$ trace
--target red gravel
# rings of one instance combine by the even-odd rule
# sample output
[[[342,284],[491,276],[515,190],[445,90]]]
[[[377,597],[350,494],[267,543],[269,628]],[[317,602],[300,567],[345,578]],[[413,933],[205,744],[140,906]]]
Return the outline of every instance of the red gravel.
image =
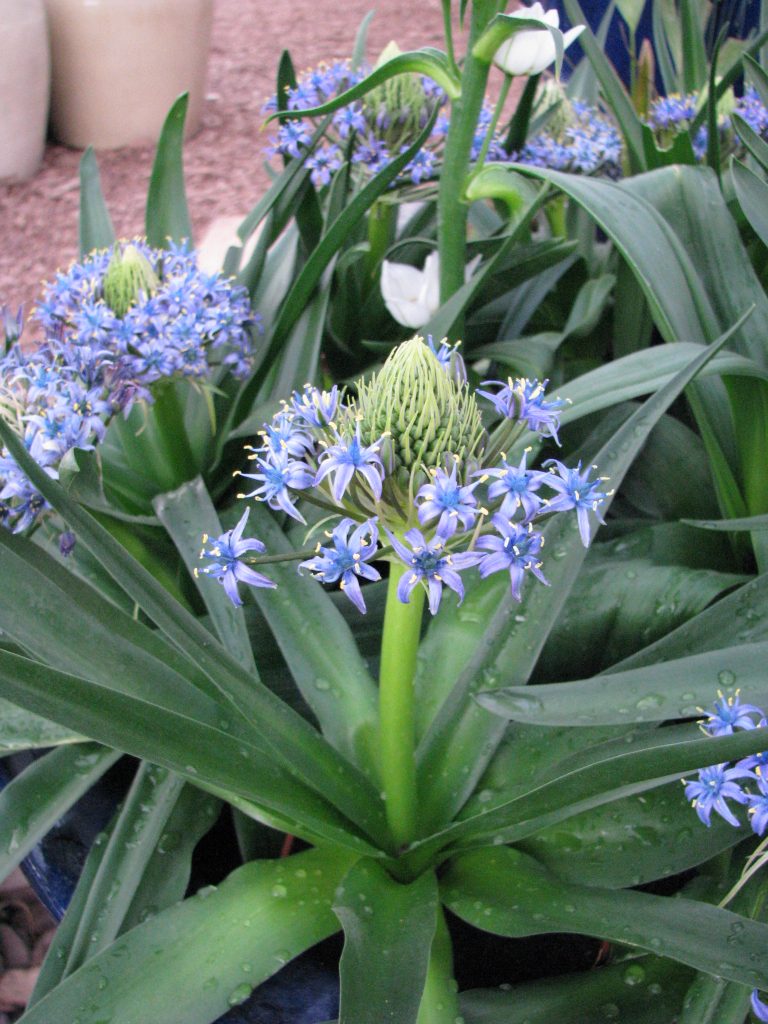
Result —
[[[369,0],[215,0],[213,34],[207,97],[201,130],[185,145],[185,164],[188,200],[197,240],[216,217],[244,215],[258,199],[268,180],[263,168],[263,149],[269,133],[261,130],[263,101],[274,89],[274,78],[281,49],[288,47],[298,70],[326,59],[349,56],[361,19],[375,6],[376,12],[369,33],[369,56],[374,58],[392,38],[404,49],[425,45],[442,47],[441,0],[381,0],[375,5]],[[40,281],[71,261],[77,254],[78,166],[81,153],[51,143],[39,173],[28,182],[0,188],[0,304],[29,306],[38,294]],[[153,153],[152,146],[99,152],[102,185],[117,233],[126,236],[142,232],[144,206]]]

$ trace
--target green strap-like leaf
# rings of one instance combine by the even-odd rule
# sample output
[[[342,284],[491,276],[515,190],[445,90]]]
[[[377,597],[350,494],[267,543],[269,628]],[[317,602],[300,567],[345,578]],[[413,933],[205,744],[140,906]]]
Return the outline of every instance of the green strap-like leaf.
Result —
[[[499,934],[520,937],[540,933],[565,931],[586,934],[637,947],[727,979],[762,988],[768,987],[768,926],[711,905],[683,898],[673,899],[630,891],[614,891],[563,883],[532,859],[516,850],[507,848],[471,852],[453,860],[441,882],[441,891],[450,909],[477,927]]]
[[[30,712],[0,697],[0,756],[24,750],[52,747],[85,741],[86,737]]]
[[[333,850],[314,850],[276,861],[255,861],[233,872],[217,890],[205,890],[132,929],[33,1006],[26,1014],[25,1024],[42,1024],[79,1020],[81,1024],[135,1024],[139,1020],[157,1024],[208,1024],[248,997],[253,988],[278,971],[287,962],[339,928],[330,906],[334,890],[351,863],[350,855]]]
[[[83,743],[59,748],[35,761],[0,792],[0,873],[4,878],[11,872],[62,816],[105,772],[120,756],[120,752],[91,743]]]
[[[764,245],[768,245],[768,213],[765,208],[768,203],[768,184],[741,162],[732,157],[730,168],[731,179],[736,197],[747,220]],[[768,166],[768,143],[762,143],[766,148],[766,166]]]
[[[335,897],[333,908],[344,929],[345,943],[340,966],[341,993],[340,1024],[377,1024],[388,1019],[403,1024],[416,1024],[427,975],[430,949],[435,933],[439,904],[436,877],[428,871],[407,886],[397,882],[373,860],[361,860],[354,865],[343,879]]]
[[[768,704],[768,681],[765,676],[768,643],[758,643],[726,648],[640,668],[614,672],[608,677],[600,675],[590,679],[550,685],[511,687],[477,695],[477,699],[483,706],[504,717],[535,724],[558,725],[597,725],[663,721],[669,719],[694,717],[713,701],[719,689],[737,686],[747,694],[750,703]]]
[[[182,160],[184,127],[189,97],[185,92],[175,101],[168,114],[161,132],[151,176],[146,209],[146,233],[149,244],[161,249],[167,247],[169,241],[180,243],[185,240],[192,242],[192,230],[186,200]]]
[[[102,193],[96,156],[92,147],[87,147],[80,161],[80,205],[79,228],[79,249],[81,258],[92,250],[109,247],[114,241],[114,231],[109,213]]]
[[[460,994],[460,1009],[466,1024],[553,1024],[596,1024],[608,1014],[618,1014],[614,1018],[624,1024],[670,1024],[679,1010],[693,974],[690,969],[667,959],[647,955],[597,969],[553,977],[503,988],[470,990]]]

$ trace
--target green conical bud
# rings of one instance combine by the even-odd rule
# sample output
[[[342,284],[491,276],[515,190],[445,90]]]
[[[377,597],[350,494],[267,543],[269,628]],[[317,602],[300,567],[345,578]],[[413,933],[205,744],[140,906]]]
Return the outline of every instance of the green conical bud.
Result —
[[[380,371],[367,382],[360,380],[353,410],[361,426],[361,437],[366,444],[373,444],[383,436],[382,457],[390,473],[402,468],[412,474],[421,469],[444,467],[449,456],[465,461],[478,451],[483,435],[481,417],[474,397],[466,383],[457,383],[441,364],[423,339],[417,336],[395,347]]]
[[[103,285],[103,293],[105,302],[118,317],[123,317],[138,300],[141,294],[149,296],[160,286],[158,276],[147,258],[133,244],[127,244],[123,250],[116,246],[105,275]]]
[[[412,73],[404,73],[389,79],[371,91],[365,101],[365,114],[375,136],[383,141],[390,153],[395,154],[403,147],[412,144],[427,122],[434,104],[425,91],[420,76]],[[380,55],[376,68],[402,53],[396,43],[390,42]]]

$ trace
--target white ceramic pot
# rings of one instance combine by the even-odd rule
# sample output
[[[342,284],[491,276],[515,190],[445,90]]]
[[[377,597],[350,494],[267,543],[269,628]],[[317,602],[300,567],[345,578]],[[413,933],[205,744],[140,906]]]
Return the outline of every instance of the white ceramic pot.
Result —
[[[50,72],[50,61],[44,0],[0,0],[0,180],[21,180],[34,174],[42,159],[47,127]]]
[[[45,0],[49,22],[52,60],[51,127],[56,139],[72,147],[113,148],[156,141],[168,110],[181,92],[191,93],[185,132],[191,135],[199,125],[203,106],[212,18],[213,0]]]

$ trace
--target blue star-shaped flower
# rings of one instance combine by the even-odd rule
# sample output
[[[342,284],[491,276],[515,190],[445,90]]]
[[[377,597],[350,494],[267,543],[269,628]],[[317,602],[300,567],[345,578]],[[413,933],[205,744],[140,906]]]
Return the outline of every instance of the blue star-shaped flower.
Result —
[[[529,429],[552,438],[559,444],[558,433],[560,410],[566,405],[565,401],[560,399],[549,400],[545,398],[545,391],[548,380],[541,382],[524,378],[508,378],[507,382],[491,380],[482,382],[486,385],[495,385],[501,389],[495,394],[477,389],[477,394],[487,398],[501,415],[507,418],[525,422]]]
[[[327,584],[339,582],[342,590],[362,613],[367,612],[359,581],[360,577],[373,581],[381,579],[380,573],[366,562],[376,555],[378,543],[378,530],[375,520],[369,520],[362,524],[356,524],[352,519],[343,518],[329,535],[334,547],[318,546],[316,556],[301,563],[298,569],[306,568],[318,579]],[[350,530],[355,528],[350,536]]]
[[[437,532],[446,537],[453,535],[457,530],[459,523],[464,531],[472,529],[477,515],[477,503],[472,493],[481,481],[464,486],[457,482],[457,464],[455,461],[449,475],[442,469],[431,470],[432,482],[422,486],[416,496],[419,522],[423,525],[432,521],[439,516]]]
[[[750,1001],[751,1010],[757,1019],[762,1022],[768,1022],[768,1005],[760,999],[757,988],[752,993]]]
[[[558,494],[547,502],[547,510],[551,512],[575,509],[582,542],[586,548],[590,543],[590,527],[588,515],[590,511],[594,512],[599,522],[605,523],[598,509],[610,494],[599,489],[605,478],[589,481],[589,469],[581,473],[581,460],[575,469],[567,467],[560,461],[552,459],[543,464],[547,466],[554,466],[557,474],[551,474],[547,482]]]
[[[726,696],[720,693],[718,699],[714,703],[714,710],[710,712],[708,717],[702,726],[703,730],[713,736],[732,734],[737,729],[752,729],[757,726],[750,716],[754,714],[761,718],[764,716],[762,710],[754,705],[740,703],[740,699],[737,691],[733,696]]]
[[[768,827],[768,779],[758,768],[756,773],[759,794],[748,794],[748,813],[751,826],[755,833],[762,836]]]
[[[263,552],[265,548],[263,543],[254,538],[242,540],[242,534],[249,516],[247,508],[236,526],[211,542],[205,535],[200,558],[210,558],[214,561],[196,571],[196,575],[202,573],[217,579],[234,605],[239,606],[243,603],[238,592],[237,582],[242,582],[252,586],[267,588],[273,588],[277,585],[265,576],[250,568],[243,560],[243,555],[250,551]]]
[[[484,578],[498,571],[508,570],[510,574],[512,595],[518,601],[522,601],[521,590],[526,573],[531,572],[542,584],[549,585],[541,570],[540,552],[544,541],[541,533],[534,531],[531,524],[514,523],[498,512],[491,520],[501,536],[489,535],[481,536],[477,542],[477,547],[490,553],[482,556],[478,566],[480,575]]]
[[[335,444],[327,448],[320,456],[320,463],[314,481],[315,486],[332,473],[331,492],[335,501],[340,503],[348,486],[356,473],[364,477],[376,501],[381,497],[384,472],[384,467],[379,454],[379,444],[363,446],[360,435],[360,424],[358,423],[354,437],[348,440],[341,439]]]
[[[261,468],[260,472],[238,474],[246,478],[256,480],[260,484],[251,493],[238,495],[239,499],[252,497],[265,502],[273,509],[280,509],[304,524],[304,518],[295,506],[290,494],[290,490],[299,490],[312,487],[314,479],[313,474],[305,464],[297,460],[291,459],[286,451],[275,452],[269,451],[264,458],[256,455],[255,461]]]
[[[534,518],[543,504],[543,499],[536,493],[542,485],[550,482],[550,474],[540,471],[526,469],[527,456],[529,449],[525,450],[518,466],[511,466],[504,457],[500,467],[483,470],[477,474],[483,483],[490,477],[498,478],[488,487],[488,500],[492,501],[503,495],[503,499],[499,511],[504,518],[511,519],[521,508],[524,520],[528,521]]]
[[[685,797],[690,800],[699,818],[709,828],[711,824],[711,814],[713,810],[735,827],[739,827],[740,823],[726,802],[729,798],[741,804],[749,803],[749,797],[734,780],[743,778],[754,779],[754,774],[749,770],[737,767],[729,769],[725,763],[706,767],[700,771],[698,780],[689,782],[685,779]]]
[[[430,612],[436,615],[442,596],[443,584],[458,594],[460,604],[464,594],[464,587],[458,572],[478,563],[479,556],[476,552],[448,553],[445,549],[446,538],[439,533],[429,542],[418,529],[412,528],[404,534],[404,539],[411,547],[411,551],[388,530],[387,535],[397,555],[411,569],[402,576],[396,592],[400,601],[407,604],[412,590],[420,583],[426,584]]]

